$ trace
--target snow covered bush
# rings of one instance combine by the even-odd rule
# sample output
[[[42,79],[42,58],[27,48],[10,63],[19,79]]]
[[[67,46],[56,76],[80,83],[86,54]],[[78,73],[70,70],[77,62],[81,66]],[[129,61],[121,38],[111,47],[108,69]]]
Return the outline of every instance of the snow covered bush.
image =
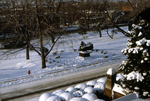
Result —
[[[85,93],[94,93],[94,91],[93,87],[86,87],[84,90]]]
[[[45,101],[51,96],[53,95],[50,93],[44,93],[40,96],[39,101]]]
[[[104,91],[105,87],[105,83],[103,82],[97,82],[94,86],[94,93],[98,98],[102,98],[103,96]]]
[[[94,87],[94,85],[98,82],[96,81],[92,80],[94,81],[89,81],[85,84],[90,87]]]
[[[86,93],[82,90],[78,90],[74,92],[73,91],[73,95],[76,97],[81,97]]]
[[[106,101],[102,99],[95,99],[97,100],[93,100],[96,101]]]
[[[61,101],[61,99],[57,96],[51,96],[45,101]]]
[[[133,24],[132,27],[133,27],[131,31],[129,31],[130,35],[130,39],[128,40],[127,47],[121,51],[123,54],[127,56],[127,59],[123,61],[119,69],[124,77],[126,78],[121,81],[121,86],[127,90],[125,91],[132,92],[138,92],[141,97],[146,96],[150,95],[150,24],[146,22],[143,20],[142,19],[138,25]],[[146,92],[146,95],[145,94]]]
[[[79,90],[83,90],[88,86],[86,84],[82,83],[80,84],[78,84],[74,87]]]
[[[99,82],[105,83],[106,81],[106,76],[105,78],[101,78],[96,81]]]
[[[62,95],[60,94],[67,92],[64,90],[57,90],[55,91],[51,94],[58,96]]]
[[[68,92],[68,94],[66,91],[64,94],[63,92],[60,96],[60,98],[64,101],[70,101],[70,98],[71,100],[74,96],[74,95]]]
[[[95,94],[91,93],[87,93],[85,94],[81,97],[89,100],[89,101],[93,101],[97,99],[97,96]]]
[[[76,91],[77,89],[73,87],[69,87],[64,91],[72,93]]]
[[[57,90],[52,93],[44,93],[39,97],[39,101],[105,101],[101,99],[103,99],[103,93],[105,88],[105,84],[106,78],[101,78],[96,81],[92,80],[93,81],[89,81],[86,83],[82,83],[78,84],[74,87],[71,86],[69,87],[65,90],[59,89],[61,90]],[[98,81],[100,82],[97,82]]]
[[[71,101],[89,101],[87,99],[79,97],[75,97],[70,100]]]
[[[96,90],[101,94],[103,94],[105,87],[105,83],[101,82],[99,82],[95,84],[94,89]]]

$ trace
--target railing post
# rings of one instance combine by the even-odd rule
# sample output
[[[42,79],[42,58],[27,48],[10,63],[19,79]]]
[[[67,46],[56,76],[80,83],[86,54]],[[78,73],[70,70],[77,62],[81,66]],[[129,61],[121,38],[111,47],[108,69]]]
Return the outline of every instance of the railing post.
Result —
[[[105,87],[104,94],[105,100],[110,101],[112,100],[112,91],[114,84],[116,80],[116,73],[114,69],[113,68],[109,68],[111,69],[108,69],[106,76],[107,76],[107,79],[105,83]]]

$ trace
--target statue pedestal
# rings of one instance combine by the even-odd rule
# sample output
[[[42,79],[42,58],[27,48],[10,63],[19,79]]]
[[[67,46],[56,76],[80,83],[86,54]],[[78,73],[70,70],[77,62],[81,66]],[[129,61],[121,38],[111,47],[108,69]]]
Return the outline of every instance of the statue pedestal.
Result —
[[[79,54],[79,56],[84,57],[90,57],[90,52],[88,52],[80,51]]]

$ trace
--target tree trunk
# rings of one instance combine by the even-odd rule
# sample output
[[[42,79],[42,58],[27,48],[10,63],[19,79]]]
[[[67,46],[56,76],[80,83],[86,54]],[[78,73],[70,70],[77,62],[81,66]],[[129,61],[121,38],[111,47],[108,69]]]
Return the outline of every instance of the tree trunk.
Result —
[[[40,44],[41,53],[42,65],[42,69],[46,68],[45,57],[43,43],[43,39],[41,29],[40,21],[38,19],[39,23],[38,28],[39,32],[39,36]]]
[[[37,0],[35,0],[36,6],[36,12],[37,10],[36,14],[37,26],[39,34],[40,46],[41,53],[40,56],[41,54],[42,65],[42,69],[46,68],[45,57],[43,43],[43,37],[41,29],[42,29],[41,26],[40,17],[39,16],[40,12],[37,4]]]
[[[29,57],[29,44],[27,44],[26,47],[26,60],[27,60],[31,59]]]
[[[42,69],[46,68],[45,57],[43,45],[43,39],[41,31],[39,31],[39,35],[40,33],[39,37],[40,43],[41,53],[42,65]]]
[[[25,43],[27,43],[26,48],[26,60],[29,60],[30,59],[29,54],[29,39],[28,26],[28,17],[27,19],[28,15],[28,11],[27,0],[26,1],[26,16],[25,14],[26,20],[25,18],[26,22],[26,25],[25,34],[27,34],[27,40],[26,38],[27,42]]]
[[[87,29],[89,32],[89,12],[88,14],[87,25]]]
[[[43,39],[41,29],[40,21],[38,20],[39,21],[38,24],[39,37],[40,43],[41,56],[42,62],[42,69],[46,68],[45,57],[43,43]],[[38,16],[38,18],[39,18],[39,17]]]
[[[55,38],[53,34],[50,34],[50,36],[53,44],[55,42]]]
[[[99,33],[100,39],[102,37],[101,30],[101,26],[99,29]]]

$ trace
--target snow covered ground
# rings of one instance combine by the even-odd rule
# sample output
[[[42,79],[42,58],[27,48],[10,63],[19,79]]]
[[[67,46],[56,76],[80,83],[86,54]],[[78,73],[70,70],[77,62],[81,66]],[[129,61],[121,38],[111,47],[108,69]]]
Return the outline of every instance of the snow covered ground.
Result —
[[[88,67],[92,68],[93,65],[89,66],[91,65],[89,64],[95,64],[104,65],[104,64],[112,62],[117,61],[123,57],[121,51],[122,49],[126,47],[127,39],[123,34],[119,33],[114,35],[114,39],[110,39],[107,34],[105,30],[103,30],[102,33],[102,38],[99,38],[99,33],[89,32],[83,36],[82,36],[77,33],[70,34],[69,39],[68,36],[62,36],[61,40],[59,41],[58,42],[54,48],[54,49],[47,57],[47,63],[46,61],[47,68],[45,69],[41,69],[41,59],[39,55],[34,51],[30,51],[30,60],[26,60],[25,55],[26,55],[25,50],[22,50],[19,54],[6,58],[0,60],[0,88],[13,85],[34,80],[39,80],[37,79],[45,78],[44,73],[50,73],[54,75],[50,75],[55,77],[54,72],[59,71],[61,71],[67,69],[73,70],[78,67],[90,66]],[[81,41],[88,42],[92,42],[94,46],[94,50],[90,55],[92,56],[85,58],[80,57],[77,55],[79,55],[78,51],[74,51],[74,49],[78,49],[81,42]],[[32,71],[31,72],[31,75],[27,75],[28,70]],[[25,80],[21,80],[22,78],[31,78]],[[123,29],[127,31],[127,27],[123,27]],[[112,28],[108,31],[111,33]],[[56,56],[52,53],[54,53],[57,52]],[[108,58],[104,58],[104,56],[108,56]],[[17,80],[15,79],[20,79],[19,81],[15,82]],[[69,42],[63,41],[67,39],[67,40]],[[7,81],[11,81],[12,82],[7,82]]]
[[[107,33],[104,29],[102,32],[102,38],[99,38],[99,34],[91,31],[86,34],[83,36],[77,33],[73,33],[68,36],[65,35],[61,37],[61,38],[57,43],[54,48],[54,49],[47,57],[47,63],[46,61],[47,68],[45,69],[41,69],[41,59],[39,55],[34,51],[30,51],[30,60],[26,60],[25,54],[26,56],[25,50],[20,51],[19,54],[14,55],[10,57],[4,58],[3,57],[0,61],[0,88],[4,88],[10,86],[34,81],[43,79],[44,78],[48,78],[60,75],[64,75],[68,73],[77,72],[81,70],[81,68],[85,70],[88,69],[93,68],[97,68],[104,65],[108,65],[117,61],[121,61],[126,58],[126,57],[122,55],[121,50],[125,48],[126,47],[127,39],[123,34],[119,32],[119,33],[114,35],[114,39],[110,39],[107,34]],[[85,58],[79,57],[79,52],[73,49],[78,49],[81,42],[82,41],[86,42],[85,43],[89,42],[93,43],[94,49],[92,53],[91,52],[90,57]],[[126,27],[122,27],[123,29],[127,31],[129,29]],[[28,70],[30,70],[32,74],[28,75],[28,74]],[[112,30],[113,29],[109,29],[110,34]],[[103,57],[107,56],[107,58]],[[53,54],[56,53],[58,54]]]

